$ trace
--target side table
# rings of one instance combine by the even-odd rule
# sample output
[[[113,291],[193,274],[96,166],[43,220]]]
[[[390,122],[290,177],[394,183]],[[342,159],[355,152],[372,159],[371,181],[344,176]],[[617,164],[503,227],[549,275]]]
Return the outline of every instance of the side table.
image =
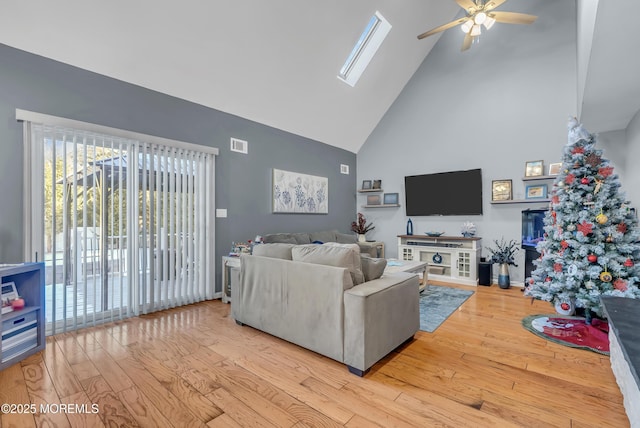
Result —
[[[222,256],[222,303],[231,303],[231,280],[230,269],[239,269],[241,265],[241,258],[232,256]]]

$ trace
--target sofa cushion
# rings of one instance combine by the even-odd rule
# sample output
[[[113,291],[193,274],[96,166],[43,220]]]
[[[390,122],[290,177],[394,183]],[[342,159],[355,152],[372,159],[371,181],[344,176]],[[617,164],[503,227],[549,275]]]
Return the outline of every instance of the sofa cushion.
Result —
[[[296,243],[301,245],[304,244],[308,244],[312,242],[312,241],[309,234],[307,233],[291,233],[293,234],[289,234],[296,240]]]
[[[325,243],[330,242],[336,242],[336,231],[334,230],[332,231],[325,231],[313,232],[309,233],[310,239],[311,242],[318,241]]]
[[[259,244],[254,246],[252,254],[258,256],[276,258],[288,260],[292,260],[292,248],[295,247],[295,244],[289,243],[270,243],[266,244]]]
[[[367,255],[361,255],[361,266],[365,281],[369,281],[380,278],[385,270],[387,264],[387,260],[383,258],[374,258]]]
[[[336,242],[339,243],[347,244],[356,243],[357,239],[356,235],[350,234],[345,234],[337,232],[336,235]]]
[[[270,234],[263,236],[263,243],[280,243],[297,244],[298,242],[292,234],[288,233],[279,233],[275,234]]]
[[[364,282],[364,276],[362,272],[360,259],[359,248],[356,244],[345,244],[329,243],[322,245],[303,245],[297,246],[292,249],[292,260],[302,262],[319,264],[347,268],[352,277],[354,286]]]

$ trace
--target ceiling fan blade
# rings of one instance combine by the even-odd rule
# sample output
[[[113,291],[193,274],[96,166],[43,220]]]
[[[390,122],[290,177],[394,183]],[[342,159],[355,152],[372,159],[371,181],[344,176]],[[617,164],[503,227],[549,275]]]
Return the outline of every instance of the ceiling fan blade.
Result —
[[[527,14],[512,12],[507,12],[495,11],[490,14],[496,21],[501,23],[518,24],[530,24],[534,22],[537,18],[537,16]]]
[[[463,52],[469,49],[471,46],[473,39],[474,38],[470,35],[471,31],[469,31],[465,36],[464,40],[462,45],[461,52]]]
[[[505,0],[489,0],[485,5],[484,9],[486,13],[487,12],[488,12],[494,9],[495,9],[507,1]]]
[[[448,23],[428,31],[417,36],[418,39],[422,39],[434,34],[438,33],[461,24],[468,20],[470,18],[466,17],[465,17]]]
[[[458,5],[465,10],[469,14],[473,14],[478,8],[476,4],[473,0],[455,0]]]

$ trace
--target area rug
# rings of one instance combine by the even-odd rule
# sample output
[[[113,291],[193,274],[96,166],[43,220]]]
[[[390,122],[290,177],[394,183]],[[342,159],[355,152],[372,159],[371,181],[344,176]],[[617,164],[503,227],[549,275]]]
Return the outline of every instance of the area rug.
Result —
[[[422,293],[420,297],[420,330],[428,332],[433,332],[459,307],[473,294],[473,291],[449,287],[429,285]]]
[[[523,327],[540,337],[559,344],[571,347],[587,349],[600,354],[609,355],[608,322],[593,317],[592,324],[588,325],[583,317],[562,316],[538,314],[525,317],[522,321]]]

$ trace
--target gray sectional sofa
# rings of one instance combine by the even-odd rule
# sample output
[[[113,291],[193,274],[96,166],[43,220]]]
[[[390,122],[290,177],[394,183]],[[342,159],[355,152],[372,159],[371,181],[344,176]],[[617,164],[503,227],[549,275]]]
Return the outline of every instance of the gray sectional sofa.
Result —
[[[357,237],[353,234],[345,234],[335,230],[324,231],[305,233],[279,233],[263,235],[263,243],[280,243],[299,244],[322,243],[333,242],[347,244],[358,243],[361,253],[368,254],[372,257],[377,257],[377,246],[368,242],[357,242]]]
[[[352,373],[361,376],[374,364],[394,349],[411,338],[419,328],[419,282],[416,274],[400,273],[380,276],[386,264],[385,260],[361,257],[358,244],[301,245],[290,243],[256,244],[253,254],[242,256],[239,277],[232,287],[232,316],[240,326],[245,324],[346,364]]]

